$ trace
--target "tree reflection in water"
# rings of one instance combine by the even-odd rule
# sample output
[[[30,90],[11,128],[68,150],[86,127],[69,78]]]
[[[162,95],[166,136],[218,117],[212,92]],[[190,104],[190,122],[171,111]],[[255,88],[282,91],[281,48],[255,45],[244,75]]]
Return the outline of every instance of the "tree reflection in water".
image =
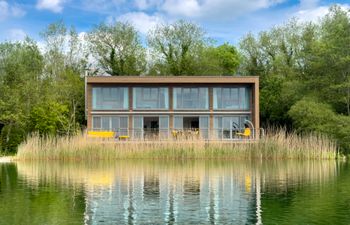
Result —
[[[207,223],[212,224],[233,223],[237,224],[248,223],[260,223],[264,220],[261,208],[264,203],[261,194],[273,188],[274,193],[292,186],[302,185],[306,182],[325,182],[336,175],[336,165],[335,161],[315,162],[273,162],[265,163],[259,162],[229,161],[175,162],[133,161],[120,161],[111,163],[92,163],[75,162],[62,164],[57,162],[18,162],[17,166],[20,177],[24,179],[33,187],[39,188],[42,181],[64,185],[69,185],[84,192],[85,200],[85,224],[97,224],[109,222],[133,224],[146,223],[160,224]]]

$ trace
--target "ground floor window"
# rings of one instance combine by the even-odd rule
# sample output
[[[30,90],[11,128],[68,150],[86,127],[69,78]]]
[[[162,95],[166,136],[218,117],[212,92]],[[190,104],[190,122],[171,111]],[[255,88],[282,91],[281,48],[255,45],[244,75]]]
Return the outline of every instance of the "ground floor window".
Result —
[[[137,116],[133,116],[133,138],[136,139],[167,139],[169,136],[169,117],[168,115],[156,116],[148,116],[135,115]]]
[[[199,116],[175,115],[173,121],[174,126],[173,131],[174,136],[178,133],[180,132],[182,136],[189,136],[187,137],[198,135],[200,138],[207,139],[209,138],[209,116],[207,115]]]
[[[93,116],[92,119],[92,129],[95,131],[113,131],[117,133],[119,135],[128,135],[128,116],[104,116],[100,115],[102,116]]]
[[[236,116],[214,116],[214,127],[213,132],[214,138],[219,139],[235,139],[240,137],[237,134],[244,132],[245,126],[245,124],[248,124],[248,121],[250,121],[250,116],[248,115],[238,115]]]

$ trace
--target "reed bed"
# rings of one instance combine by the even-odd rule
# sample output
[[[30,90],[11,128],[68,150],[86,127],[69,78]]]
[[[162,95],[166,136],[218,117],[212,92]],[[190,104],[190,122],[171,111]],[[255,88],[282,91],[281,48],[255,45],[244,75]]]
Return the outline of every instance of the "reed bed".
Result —
[[[238,141],[219,141],[197,140],[170,140],[162,141],[158,140],[146,141],[117,141],[109,139],[104,139],[88,138],[84,134],[71,137],[47,137],[43,138],[38,135],[33,135],[27,138],[27,140],[19,146],[18,153],[16,157],[17,160],[35,160],[39,159],[54,160],[85,160],[83,161],[126,159],[237,159],[333,159],[337,158],[337,148],[335,143],[326,137],[319,135],[307,135],[301,136],[294,133],[287,133],[283,130],[268,132],[265,137],[255,141],[248,140]]]

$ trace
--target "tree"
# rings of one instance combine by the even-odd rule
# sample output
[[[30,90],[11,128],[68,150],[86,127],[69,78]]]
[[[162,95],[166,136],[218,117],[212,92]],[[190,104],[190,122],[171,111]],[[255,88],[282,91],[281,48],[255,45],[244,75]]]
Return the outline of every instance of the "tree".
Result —
[[[66,105],[62,105],[58,103],[54,102],[45,102],[33,107],[30,116],[30,122],[31,130],[34,131],[39,132],[40,135],[56,135],[60,134],[69,135],[70,133],[68,122],[68,117],[67,115],[69,111]]]
[[[172,24],[161,24],[149,32],[148,37],[148,44],[153,54],[153,63],[158,69],[160,71],[166,75],[172,75],[176,76],[183,75],[198,75],[198,62],[201,52],[208,42],[204,35],[204,31],[198,26],[192,23],[180,20]]]
[[[84,74],[87,67],[87,54],[81,39],[73,27],[68,30],[62,21],[56,23],[50,24],[41,34],[45,41],[45,55],[46,61],[45,74],[48,74],[48,86],[50,88],[44,96],[45,100],[40,103],[45,104],[49,101],[53,101],[58,103],[67,107],[68,111],[65,115],[68,117],[65,129],[67,130],[68,134],[73,134],[77,132],[81,126],[85,125],[85,118],[84,83]]]
[[[77,33],[74,27],[69,28],[68,30],[63,21],[59,21],[48,25],[48,27],[43,31],[40,34],[43,39],[45,44],[44,48],[46,63],[45,73],[50,76],[53,76],[54,79],[60,76],[60,74],[64,73],[64,69],[68,67],[73,70],[79,75],[84,73],[87,66],[87,60],[88,54],[86,50],[82,40]]]
[[[337,112],[346,114],[350,117],[350,46],[350,16],[349,12],[342,9],[338,6],[334,6],[330,8],[329,12],[322,20],[320,28],[320,38],[312,48],[313,57],[309,60],[310,66],[309,70],[310,72],[309,81],[319,92],[320,96],[335,107]]]
[[[27,38],[23,43],[4,43],[0,44],[0,99],[0,123],[5,125],[1,132],[1,144],[0,148],[4,151],[11,152],[15,151],[16,147],[24,138],[28,130],[27,124],[29,113],[42,95],[41,83],[41,79],[40,79],[43,68],[43,58],[35,42]]]
[[[341,115],[335,113],[331,105],[324,103],[318,101],[320,100],[309,98],[303,98],[291,107],[288,113],[292,119],[294,123],[295,128],[300,132],[310,132],[324,134],[336,140],[343,153],[349,154],[350,150],[350,138],[349,134],[350,130],[350,117]]]
[[[92,52],[105,72],[113,76],[132,75],[139,75],[144,73],[146,64],[145,57],[145,49],[142,47],[138,33],[132,25],[128,23],[117,22],[113,25],[101,24],[92,30],[89,34],[87,39],[90,44]]]
[[[240,64],[240,57],[238,52],[234,46],[227,43],[225,43],[217,47],[209,46],[205,48],[201,54],[201,60],[199,60],[198,73],[202,75],[234,75],[237,71],[238,67]]]

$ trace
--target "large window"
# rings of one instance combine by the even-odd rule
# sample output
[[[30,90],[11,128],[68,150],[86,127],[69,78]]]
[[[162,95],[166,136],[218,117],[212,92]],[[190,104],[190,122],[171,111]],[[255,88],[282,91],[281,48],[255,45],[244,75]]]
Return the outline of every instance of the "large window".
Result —
[[[155,116],[146,116],[137,115],[133,116],[133,138],[136,139],[144,139],[151,138],[168,139],[169,137],[169,116],[167,115]]]
[[[244,130],[244,124],[251,120],[249,115],[238,115],[236,116],[214,116],[214,131],[213,129],[214,138],[221,139],[232,139],[239,138],[236,134],[236,133],[245,131]]]
[[[133,88],[133,108],[136,109],[168,109],[169,105],[168,88],[162,87],[158,88],[158,87],[137,87]]]
[[[118,133],[120,135],[128,135],[128,117],[126,116],[94,116],[92,117],[92,121],[93,127],[92,125],[93,130],[98,131],[114,131]]]
[[[174,105],[174,109],[208,109],[208,88],[174,88],[174,99],[173,103]]]
[[[93,97],[93,101],[92,108],[95,110],[111,110],[128,109],[128,88],[120,87],[93,87],[92,91]]]
[[[246,87],[229,87],[227,88],[214,88],[213,91],[213,108],[216,109],[223,109],[242,110],[249,110],[250,106],[250,88]]]
[[[200,137],[204,139],[208,139],[209,137],[209,116],[205,115],[201,116],[191,116],[179,115],[175,115],[173,119],[173,124],[175,132],[176,131],[185,131],[185,133],[191,131],[199,131]],[[191,135],[191,132],[186,134]]]

